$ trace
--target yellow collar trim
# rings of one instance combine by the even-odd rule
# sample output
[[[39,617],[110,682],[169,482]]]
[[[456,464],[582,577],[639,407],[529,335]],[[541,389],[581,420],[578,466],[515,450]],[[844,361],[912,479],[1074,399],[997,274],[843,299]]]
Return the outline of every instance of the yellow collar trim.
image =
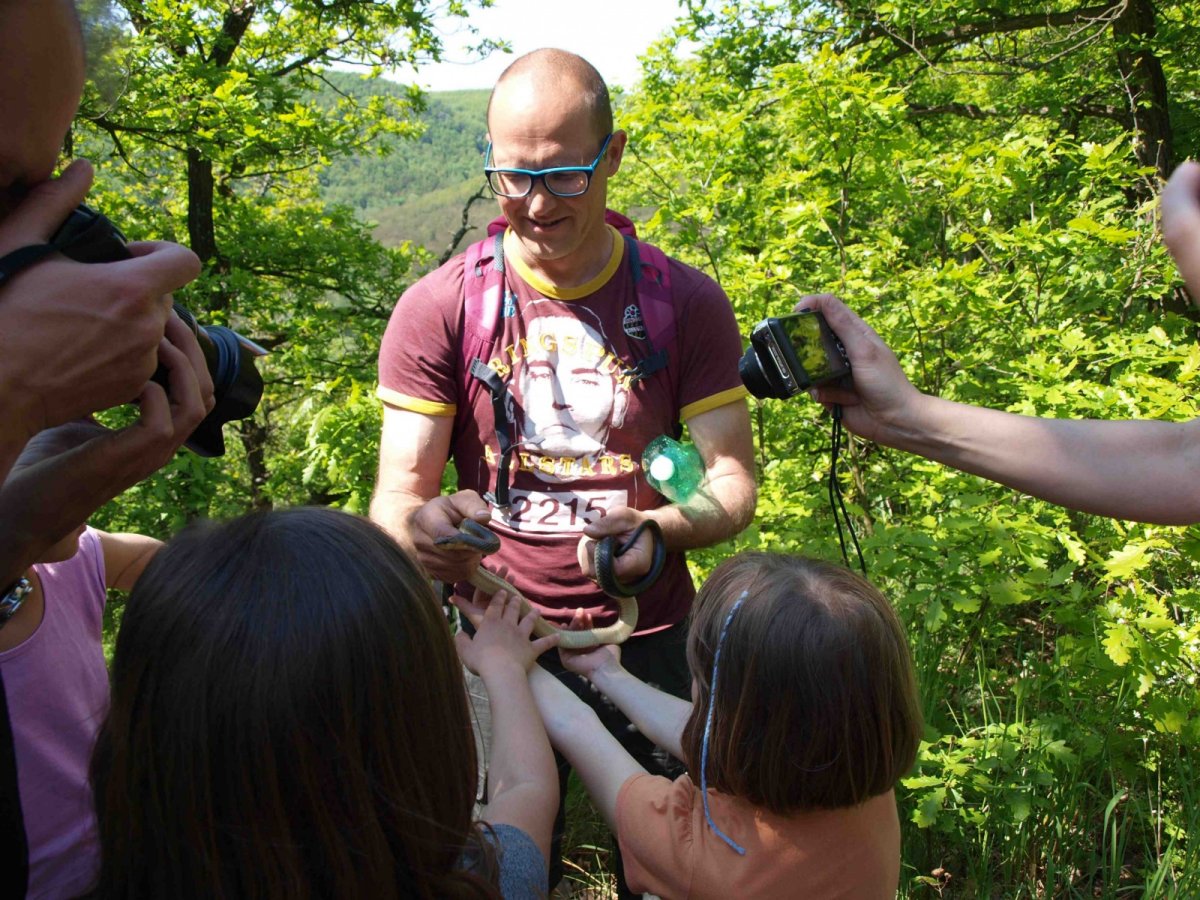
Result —
[[[534,289],[547,298],[565,301],[577,300],[591,295],[609,281],[621,264],[624,253],[624,241],[622,235],[611,225],[606,225],[613,238],[613,246],[611,256],[600,273],[582,285],[568,288],[560,288],[533,272],[524,261],[520,254],[520,248],[515,234],[511,228],[507,229],[504,240],[505,261],[512,266],[520,277]]]

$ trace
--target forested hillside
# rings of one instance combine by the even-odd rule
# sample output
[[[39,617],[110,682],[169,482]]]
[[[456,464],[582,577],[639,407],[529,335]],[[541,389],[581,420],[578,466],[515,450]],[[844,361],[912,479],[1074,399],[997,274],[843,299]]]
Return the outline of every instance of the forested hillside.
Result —
[[[631,140],[611,205],[642,212],[641,233],[722,283],[746,332],[766,314],[787,312],[803,292],[835,290],[882,334],[920,389],[958,400],[1043,416],[1187,420],[1200,414],[1200,322],[1159,239],[1156,195],[1176,163],[1200,151],[1200,3],[1129,0],[1085,6],[1059,0],[869,0],[691,3],[684,28],[649,54],[641,87],[624,98],[618,115]],[[423,113],[406,91],[327,71],[335,59],[386,69],[437,48],[421,3],[241,3],[120,1],[137,28],[112,54],[123,71],[117,100],[91,91],[73,134],[74,150],[98,160],[96,202],[136,237],[169,236],[191,244],[205,271],[179,298],[206,320],[231,324],[268,346],[266,397],[257,415],[230,431],[231,454],[216,461],[186,455],[105,510],[96,524],[167,536],[189,519],[275,505],[316,502],[365,513],[375,474],[380,408],[373,395],[377,346],[395,297],[429,268],[479,180],[484,93],[429,96]],[[853,438],[844,453],[842,483],[872,578],[895,604],[908,626],[928,725],[918,765],[898,790],[903,829],[902,897],[1200,897],[1200,693],[1200,529],[1150,526],[1073,513],[898,451]],[[825,488],[831,423],[821,407],[803,397],[754,405],[760,501],[754,525],[732,543],[692,555],[699,576],[734,550],[747,547],[840,557]],[[434,250],[397,246],[406,237]]]
[[[488,90],[428,93],[417,119],[424,129],[416,140],[391,141],[356,155],[335,160],[319,174],[320,194],[326,202],[350,206],[362,221],[375,225],[375,238],[389,247],[408,239],[440,254],[460,222],[461,212],[468,199],[484,185],[480,173],[486,142],[485,114]],[[362,98],[374,95],[407,96],[407,89],[386,80],[367,80],[345,73],[327,73],[325,94],[340,92]],[[494,203],[477,204],[473,221],[481,223],[494,214]]]

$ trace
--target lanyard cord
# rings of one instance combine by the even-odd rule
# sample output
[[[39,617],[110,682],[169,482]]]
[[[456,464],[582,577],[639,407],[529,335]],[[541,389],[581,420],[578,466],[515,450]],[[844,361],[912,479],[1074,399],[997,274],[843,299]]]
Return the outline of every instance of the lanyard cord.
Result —
[[[860,545],[845,506],[840,484],[837,477],[837,466],[843,433],[842,420],[842,408],[840,404],[834,404],[832,412],[833,424],[831,434],[830,467],[828,483],[828,494],[830,506],[837,529],[841,553],[848,569],[850,566],[843,529],[842,520],[845,519],[845,528],[849,533],[858,558],[861,571],[866,575],[867,569]]]

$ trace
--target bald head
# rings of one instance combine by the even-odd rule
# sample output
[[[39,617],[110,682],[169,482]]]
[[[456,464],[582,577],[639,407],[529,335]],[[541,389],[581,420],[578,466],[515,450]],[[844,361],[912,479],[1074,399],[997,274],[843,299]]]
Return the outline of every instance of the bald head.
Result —
[[[570,102],[591,121],[597,140],[613,131],[613,117],[608,89],[601,75],[589,62],[578,55],[554,48],[545,48],[528,53],[518,58],[505,69],[498,80],[489,99],[487,116],[489,131],[493,124],[492,116],[494,108],[498,107],[497,96],[556,97]]]

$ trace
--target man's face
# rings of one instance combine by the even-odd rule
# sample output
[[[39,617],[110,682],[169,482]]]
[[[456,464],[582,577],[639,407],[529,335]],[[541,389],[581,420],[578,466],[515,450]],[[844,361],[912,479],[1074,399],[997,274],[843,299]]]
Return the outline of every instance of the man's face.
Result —
[[[7,214],[27,189],[48,179],[53,171],[65,136],[78,105],[85,77],[82,39],[70,0],[0,0],[0,124],[0,219]]]
[[[565,198],[552,195],[539,178],[528,196],[517,199],[498,197],[500,209],[515,233],[531,267],[555,278],[589,277],[593,273],[582,270],[608,248],[604,219],[608,178],[618,168],[625,141],[625,133],[617,131],[596,168],[587,191],[578,197]],[[607,135],[601,134],[570,90],[559,91],[557,97],[532,88],[524,79],[517,79],[497,87],[489,120],[489,134],[492,144],[492,163],[494,167],[536,170],[558,166],[587,166],[595,159]]]
[[[534,318],[527,334],[527,355],[517,375],[525,415],[522,427],[525,447],[540,455],[577,458],[600,452],[605,448],[610,428],[622,426],[629,395],[617,382],[610,361],[606,363],[607,348],[595,331],[577,319],[563,316]]]

